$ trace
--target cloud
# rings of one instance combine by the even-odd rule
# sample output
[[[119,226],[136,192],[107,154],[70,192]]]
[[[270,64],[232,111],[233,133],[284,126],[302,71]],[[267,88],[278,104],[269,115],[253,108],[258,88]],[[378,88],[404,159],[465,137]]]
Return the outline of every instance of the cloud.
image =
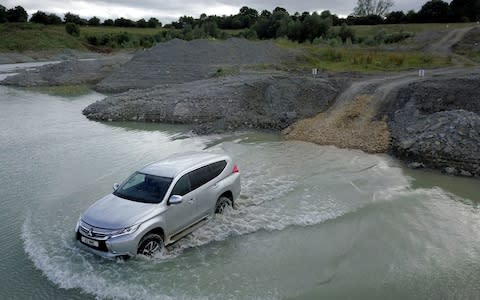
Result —
[[[319,11],[328,10],[340,16],[346,16],[351,13],[356,3],[356,0],[335,1],[329,0],[282,0],[278,1],[266,0],[182,0],[184,1],[140,0],[135,1],[127,0],[95,0],[87,1],[57,0],[7,0],[2,4],[8,8],[20,5],[24,7],[30,15],[38,10],[56,13],[61,16],[68,11],[77,14],[83,17],[89,17],[96,16],[102,19],[124,17],[136,20],[143,18],[155,17],[159,19],[163,22],[170,22],[184,15],[198,17],[201,13],[223,15],[228,15],[237,13],[242,6],[246,6],[254,8],[260,11],[266,9],[271,11],[278,6],[286,8],[290,13],[308,11]],[[396,0],[394,10],[407,10],[411,9],[418,10],[423,2],[416,0]]]

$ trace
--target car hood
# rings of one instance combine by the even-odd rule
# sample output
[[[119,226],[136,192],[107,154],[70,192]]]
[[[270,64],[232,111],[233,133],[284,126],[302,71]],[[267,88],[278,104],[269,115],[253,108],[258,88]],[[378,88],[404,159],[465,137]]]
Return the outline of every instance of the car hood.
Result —
[[[107,229],[119,229],[128,227],[134,225],[139,222],[153,210],[158,204],[154,204],[137,202],[121,198],[111,194],[110,194],[95,202],[89,207],[82,216],[83,221],[95,227]]]

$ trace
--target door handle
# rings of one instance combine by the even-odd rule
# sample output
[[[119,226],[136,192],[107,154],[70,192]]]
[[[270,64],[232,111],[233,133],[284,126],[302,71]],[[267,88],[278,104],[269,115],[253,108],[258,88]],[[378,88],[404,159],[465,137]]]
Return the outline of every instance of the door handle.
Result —
[[[193,204],[194,200],[194,198],[192,198],[188,200],[188,203]]]

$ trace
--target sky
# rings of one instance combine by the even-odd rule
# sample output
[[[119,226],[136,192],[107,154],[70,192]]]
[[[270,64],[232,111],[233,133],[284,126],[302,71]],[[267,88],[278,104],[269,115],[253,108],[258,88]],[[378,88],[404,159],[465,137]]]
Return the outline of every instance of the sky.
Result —
[[[39,10],[57,14],[62,17],[68,11],[86,18],[96,16],[103,20],[109,18],[113,19],[123,17],[135,20],[143,18],[155,17],[165,24],[175,20],[184,15],[196,17],[203,13],[210,15],[225,15],[236,14],[242,6],[252,7],[260,11],[266,9],[270,11],[279,6],[287,9],[290,13],[308,11],[310,12],[328,10],[342,17],[349,15],[355,6],[357,0],[283,0],[279,1],[263,0],[184,0],[180,1],[150,0],[95,0],[83,1],[61,0],[15,0],[2,0],[1,4],[8,9],[20,4],[30,15]],[[395,0],[393,10],[402,10],[407,11],[411,9],[418,10],[426,0]]]

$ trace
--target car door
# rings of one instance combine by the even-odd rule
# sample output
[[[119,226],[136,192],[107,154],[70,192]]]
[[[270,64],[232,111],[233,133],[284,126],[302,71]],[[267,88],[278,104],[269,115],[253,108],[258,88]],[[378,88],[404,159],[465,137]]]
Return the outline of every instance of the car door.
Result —
[[[206,183],[210,180],[209,169],[208,165],[199,168],[189,173],[191,185],[192,190],[195,192],[195,206],[196,210],[195,215],[196,213],[197,218],[202,218],[206,215],[203,210],[203,208],[205,205],[206,195],[206,191],[207,187]]]
[[[192,191],[189,174],[185,174],[179,179],[177,181],[174,186],[170,195],[177,195],[182,196],[183,200],[180,204],[169,205],[168,209],[166,213],[166,222],[168,225],[171,234],[175,234],[184,229],[196,221],[196,214],[195,191]]]
[[[196,198],[196,206],[198,210],[199,215],[203,217],[211,213],[215,206],[217,200],[217,196],[218,192],[216,183],[220,180],[219,176],[222,172],[227,164],[226,161],[220,161],[208,165],[199,169],[198,168],[198,172],[192,173],[192,177],[191,179],[192,183],[195,183],[195,186],[200,185],[197,189]],[[194,179],[193,176],[197,176]]]

